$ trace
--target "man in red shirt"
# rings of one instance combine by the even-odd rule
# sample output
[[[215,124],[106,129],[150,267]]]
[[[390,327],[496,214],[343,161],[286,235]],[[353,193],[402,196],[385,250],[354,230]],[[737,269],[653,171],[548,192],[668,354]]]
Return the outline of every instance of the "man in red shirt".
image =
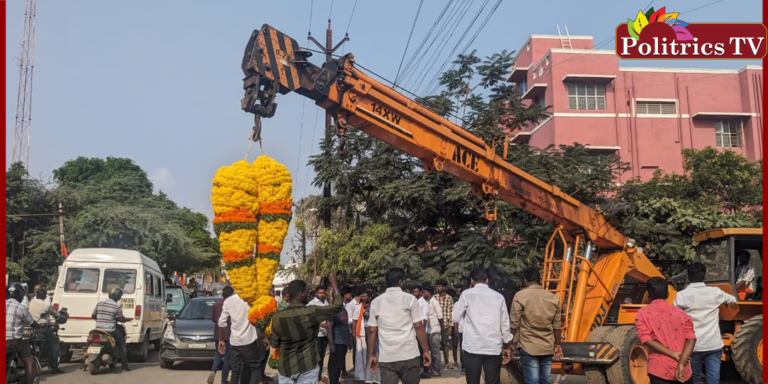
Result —
[[[668,284],[665,279],[658,277],[653,277],[646,282],[646,287],[651,303],[637,312],[635,323],[639,339],[648,349],[649,354],[647,367],[651,384],[683,383],[690,384],[692,372],[689,362],[696,340],[692,318],[682,310],[670,304],[666,301],[669,295]]]

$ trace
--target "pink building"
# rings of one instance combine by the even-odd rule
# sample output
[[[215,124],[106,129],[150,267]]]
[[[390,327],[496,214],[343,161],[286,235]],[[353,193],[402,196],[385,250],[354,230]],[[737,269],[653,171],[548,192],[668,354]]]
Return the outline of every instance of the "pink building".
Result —
[[[584,144],[595,153],[617,153],[623,161],[631,163],[633,167],[620,181],[638,176],[647,181],[657,169],[678,173],[682,171],[682,149],[713,147],[733,150],[752,160],[762,159],[763,121],[761,112],[763,98],[761,66],[746,66],[739,70],[635,67],[620,67],[618,58],[613,50],[595,50],[593,36],[532,35],[518,51],[509,81],[517,84],[524,99],[550,106],[550,118],[538,124],[511,133],[511,143],[524,143],[543,148],[550,144]]]

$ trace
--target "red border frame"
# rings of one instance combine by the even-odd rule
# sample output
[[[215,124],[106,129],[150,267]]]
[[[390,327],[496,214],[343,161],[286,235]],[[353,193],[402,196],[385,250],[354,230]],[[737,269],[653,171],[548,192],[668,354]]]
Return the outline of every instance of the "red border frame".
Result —
[[[3,28],[0,28],[0,46],[2,49],[3,59],[0,63],[0,70],[2,70],[3,75],[0,80],[4,90],[7,86],[6,77],[6,61],[7,57],[6,44],[6,0],[0,0],[0,18],[3,22]],[[763,8],[763,15],[762,22],[766,23],[768,12],[764,3]],[[6,137],[5,134],[2,138],[3,147],[2,151],[7,157],[6,150]],[[6,108],[0,108],[0,115],[6,122]],[[763,377],[763,382],[768,383],[768,371],[764,370]],[[768,88],[768,82],[763,75],[763,89]],[[0,369],[1,377],[5,377],[5,364]],[[768,138],[763,134],[764,149],[768,144]],[[763,276],[768,270],[767,263],[763,263]],[[764,241],[763,246],[764,253],[768,253],[768,245]],[[5,261],[2,262],[2,271],[4,276],[6,270]],[[6,103],[6,93],[4,91],[1,96],[5,105]],[[768,334],[764,326],[763,331],[763,340]],[[5,178],[2,178],[2,188],[5,192]],[[768,196],[768,192],[764,187],[764,201]],[[5,202],[2,206],[2,211],[5,216],[6,213]],[[768,215],[764,210],[763,217],[764,224]],[[0,345],[4,356],[5,350],[5,343]],[[4,233],[5,229],[5,220],[3,220],[1,226]],[[763,344],[764,352],[764,356],[768,348],[765,343]],[[763,313],[768,306],[764,301],[763,308]],[[765,106],[763,103],[763,117],[765,114]],[[5,323],[3,320],[2,325],[3,330],[5,330]],[[5,310],[3,306],[2,313],[5,318]],[[765,65],[765,59],[763,59],[763,68]]]
[[[0,18],[3,22],[3,26],[0,30],[0,38],[3,55],[3,59],[0,64],[0,71],[1,69],[4,76],[0,77],[4,91],[7,87],[6,74],[6,61],[7,57],[6,48],[6,1],[2,0],[0,3]],[[3,150],[2,148],[3,154],[7,156],[6,152],[6,138],[8,127],[6,127],[6,135],[2,135]],[[6,109],[4,106],[0,115],[2,117],[2,121],[7,122],[6,117]],[[5,365],[4,363],[0,369],[1,377],[6,377]],[[2,187],[5,196],[6,184],[4,176],[2,179]],[[4,258],[2,265],[3,276],[5,276],[6,268],[5,260]],[[6,105],[6,93],[3,91],[2,96],[3,104]],[[2,207],[3,217],[6,213],[6,206],[4,202]],[[6,228],[5,220],[3,220],[1,226],[4,233]],[[4,356],[6,348],[4,342],[1,347]],[[3,318],[5,318],[5,306],[2,310]],[[5,322],[3,321],[2,329],[5,331]],[[7,166],[5,168],[7,172]]]

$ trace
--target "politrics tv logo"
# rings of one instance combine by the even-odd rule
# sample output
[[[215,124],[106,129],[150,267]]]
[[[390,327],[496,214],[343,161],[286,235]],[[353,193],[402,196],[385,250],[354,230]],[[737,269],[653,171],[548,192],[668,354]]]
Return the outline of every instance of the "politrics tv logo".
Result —
[[[627,25],[630,36],[636,40],[640,40],[639,35],[644,27],[645,27],[651,23],[664,23],[670,26],[675,32],[677,36],[677,41],[684,41],[693,40],[694,38],[686,28],[690,24],[678,19],[679,13],[665,14],[665,6],[659,10],[655,12],[653,8],[649,9],[645,15],[640,11],[639,11],[635,20],[629,20]]]
[[[666,13],[666,6],[656,11],[652,8],[645,12],[639,11],[635,19],[619,25],[616,29],[616,53],[620,58],[629,59],[762,59],[768,52],[766,48],[768,31],[764,25],[759,23],[689,23],[679,19],[679,13]]]

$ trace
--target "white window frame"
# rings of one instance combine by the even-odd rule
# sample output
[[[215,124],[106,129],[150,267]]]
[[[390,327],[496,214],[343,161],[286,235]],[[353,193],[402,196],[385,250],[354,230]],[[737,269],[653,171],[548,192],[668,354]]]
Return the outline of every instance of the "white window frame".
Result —
[[[718,148],[739,148],[743,146],[743,119],[723,119],[715,122],[715,146]],[[723,129],[727,127],[727,133],[725,129]]]
[[[518,86],[519,94],[521,97],[526,93],[528,89],[527,82],[527,78],[525,78],[518,82]]]
[[[636,116],[640,117],[675,118],[679,115],[679,105],[677,99],[658,99],[636,98],[633,105]],[[673,109],[672,113],[662,113],[662,104],[673,104]],[[649,113],[648,104],[658,104],[659,106],[658,113]],[[641,108],[641,103],[644,106]]]
[[[607,110],[606,89],[606,84],[593,83],[574,81],[565,82],[569,110],[602,111]],[[590,104],[595,107],[590,108]],[[592,94],[590,96],[590,90]]]

